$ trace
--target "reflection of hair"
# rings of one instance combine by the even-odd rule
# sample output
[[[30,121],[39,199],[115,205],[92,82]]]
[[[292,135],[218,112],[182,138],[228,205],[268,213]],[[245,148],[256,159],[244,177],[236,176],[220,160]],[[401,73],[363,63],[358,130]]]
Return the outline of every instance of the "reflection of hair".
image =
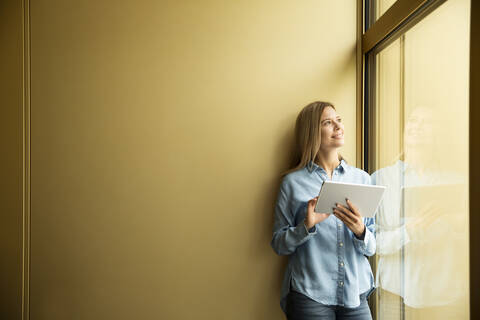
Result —
[[[321,142],[321,136],[320,123],[322,112],[327,107],[331,107],[334,109],[336,108],[329,102],[316,101],[309,104],[302,109],[297,117],[295,127],[295,149],[292,164],[291,163],[292,168],[281,174],[283,176],[289,173],[303,168],[311,161],[317,162],[318,158],[317,155],[319,151]],[[339,160],[344,159],[339,153]]]

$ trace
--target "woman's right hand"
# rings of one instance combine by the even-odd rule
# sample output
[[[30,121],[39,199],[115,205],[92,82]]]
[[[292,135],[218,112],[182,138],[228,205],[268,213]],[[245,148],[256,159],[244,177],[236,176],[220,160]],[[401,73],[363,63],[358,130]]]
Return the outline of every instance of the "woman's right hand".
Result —
[[[307,213],[305,219],[305,224],[308,229],[312,228],[312,227],[328,218],[331,215],[327,213],[318,213],[314,212],[315,207],[317,202],[318,196],[308,201],[307,209]]]

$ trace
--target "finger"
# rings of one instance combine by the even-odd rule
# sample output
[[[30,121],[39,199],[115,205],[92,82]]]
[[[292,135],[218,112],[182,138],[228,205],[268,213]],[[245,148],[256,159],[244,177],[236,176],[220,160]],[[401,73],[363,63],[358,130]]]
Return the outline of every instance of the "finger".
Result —
[[[340,220],[348,227],[350,228],[352,225],[352,223],[346,219],[344,214],[338,212],[338,210],[334,210],[334,215]]]
[[[345,215],[352,219],[354,219],[356,216],[346,207],[338,203],[336,205],[338,206],[335,208]]]
[[[314,212],[316,204],[316,198],[315,198],[313,199],[312,199],[308,201],[308,205],[306,206],[308,206],[307,210],[310,212]]]
[[[358,220],[359,216],[357,216],[353,211],[352,213],[351,209],[339,204],[339,209],[341,209],[343,213],[347,215],[355,222]]]
[[[346,224],[347,223],[349,222],[347,221],[346,221],[344,216],[340,213],[334,209],[333,215],[337,217],[340,220]]]
[[[346,199],[347,204],[350,208],[351,210],[356,216],[361,217],[361,215],[359,211],[357,206],[356,206],[348,199]]]
[[[337,208],[334,208],[334,212],[335,216],[336,216],[340,219],[346,223],[353,224],[356,222],[347,214],[341,211]]]

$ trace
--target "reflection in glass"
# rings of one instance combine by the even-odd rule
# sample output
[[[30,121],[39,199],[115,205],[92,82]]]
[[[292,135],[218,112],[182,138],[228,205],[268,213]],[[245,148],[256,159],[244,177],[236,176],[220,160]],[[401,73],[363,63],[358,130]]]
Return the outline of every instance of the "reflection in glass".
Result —
[[[383,200],[377,212],[377,261],[376,274],[378,311],[377,319],[468,319],[468,97],[469,7],[468,0],[449,0],[395,42],[377,55],[377,69],[376,170],[371,176],[376,184],[387,186]]]

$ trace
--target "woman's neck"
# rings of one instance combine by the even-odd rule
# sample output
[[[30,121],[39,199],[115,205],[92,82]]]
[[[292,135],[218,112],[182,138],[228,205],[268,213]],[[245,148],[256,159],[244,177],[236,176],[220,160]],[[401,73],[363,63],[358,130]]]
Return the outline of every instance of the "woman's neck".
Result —
[[[410,170],[414,170],[417,174],[422,175],[426,174],[429,168],[430,170],[434,163],[438,163],[438,161],[434,161],[431,158],[431,154],[427,154],[423,153],[423,154],[415,150],[408,150],[405,153],[405,162],[409,166]]]
[[[324,169],[331,178],[332,173],[334,170],[340,163],[339,157],[337,152],[336,151],[327,153],[320,151],[318,155],[317,154],[317,159],[316,163]]]

